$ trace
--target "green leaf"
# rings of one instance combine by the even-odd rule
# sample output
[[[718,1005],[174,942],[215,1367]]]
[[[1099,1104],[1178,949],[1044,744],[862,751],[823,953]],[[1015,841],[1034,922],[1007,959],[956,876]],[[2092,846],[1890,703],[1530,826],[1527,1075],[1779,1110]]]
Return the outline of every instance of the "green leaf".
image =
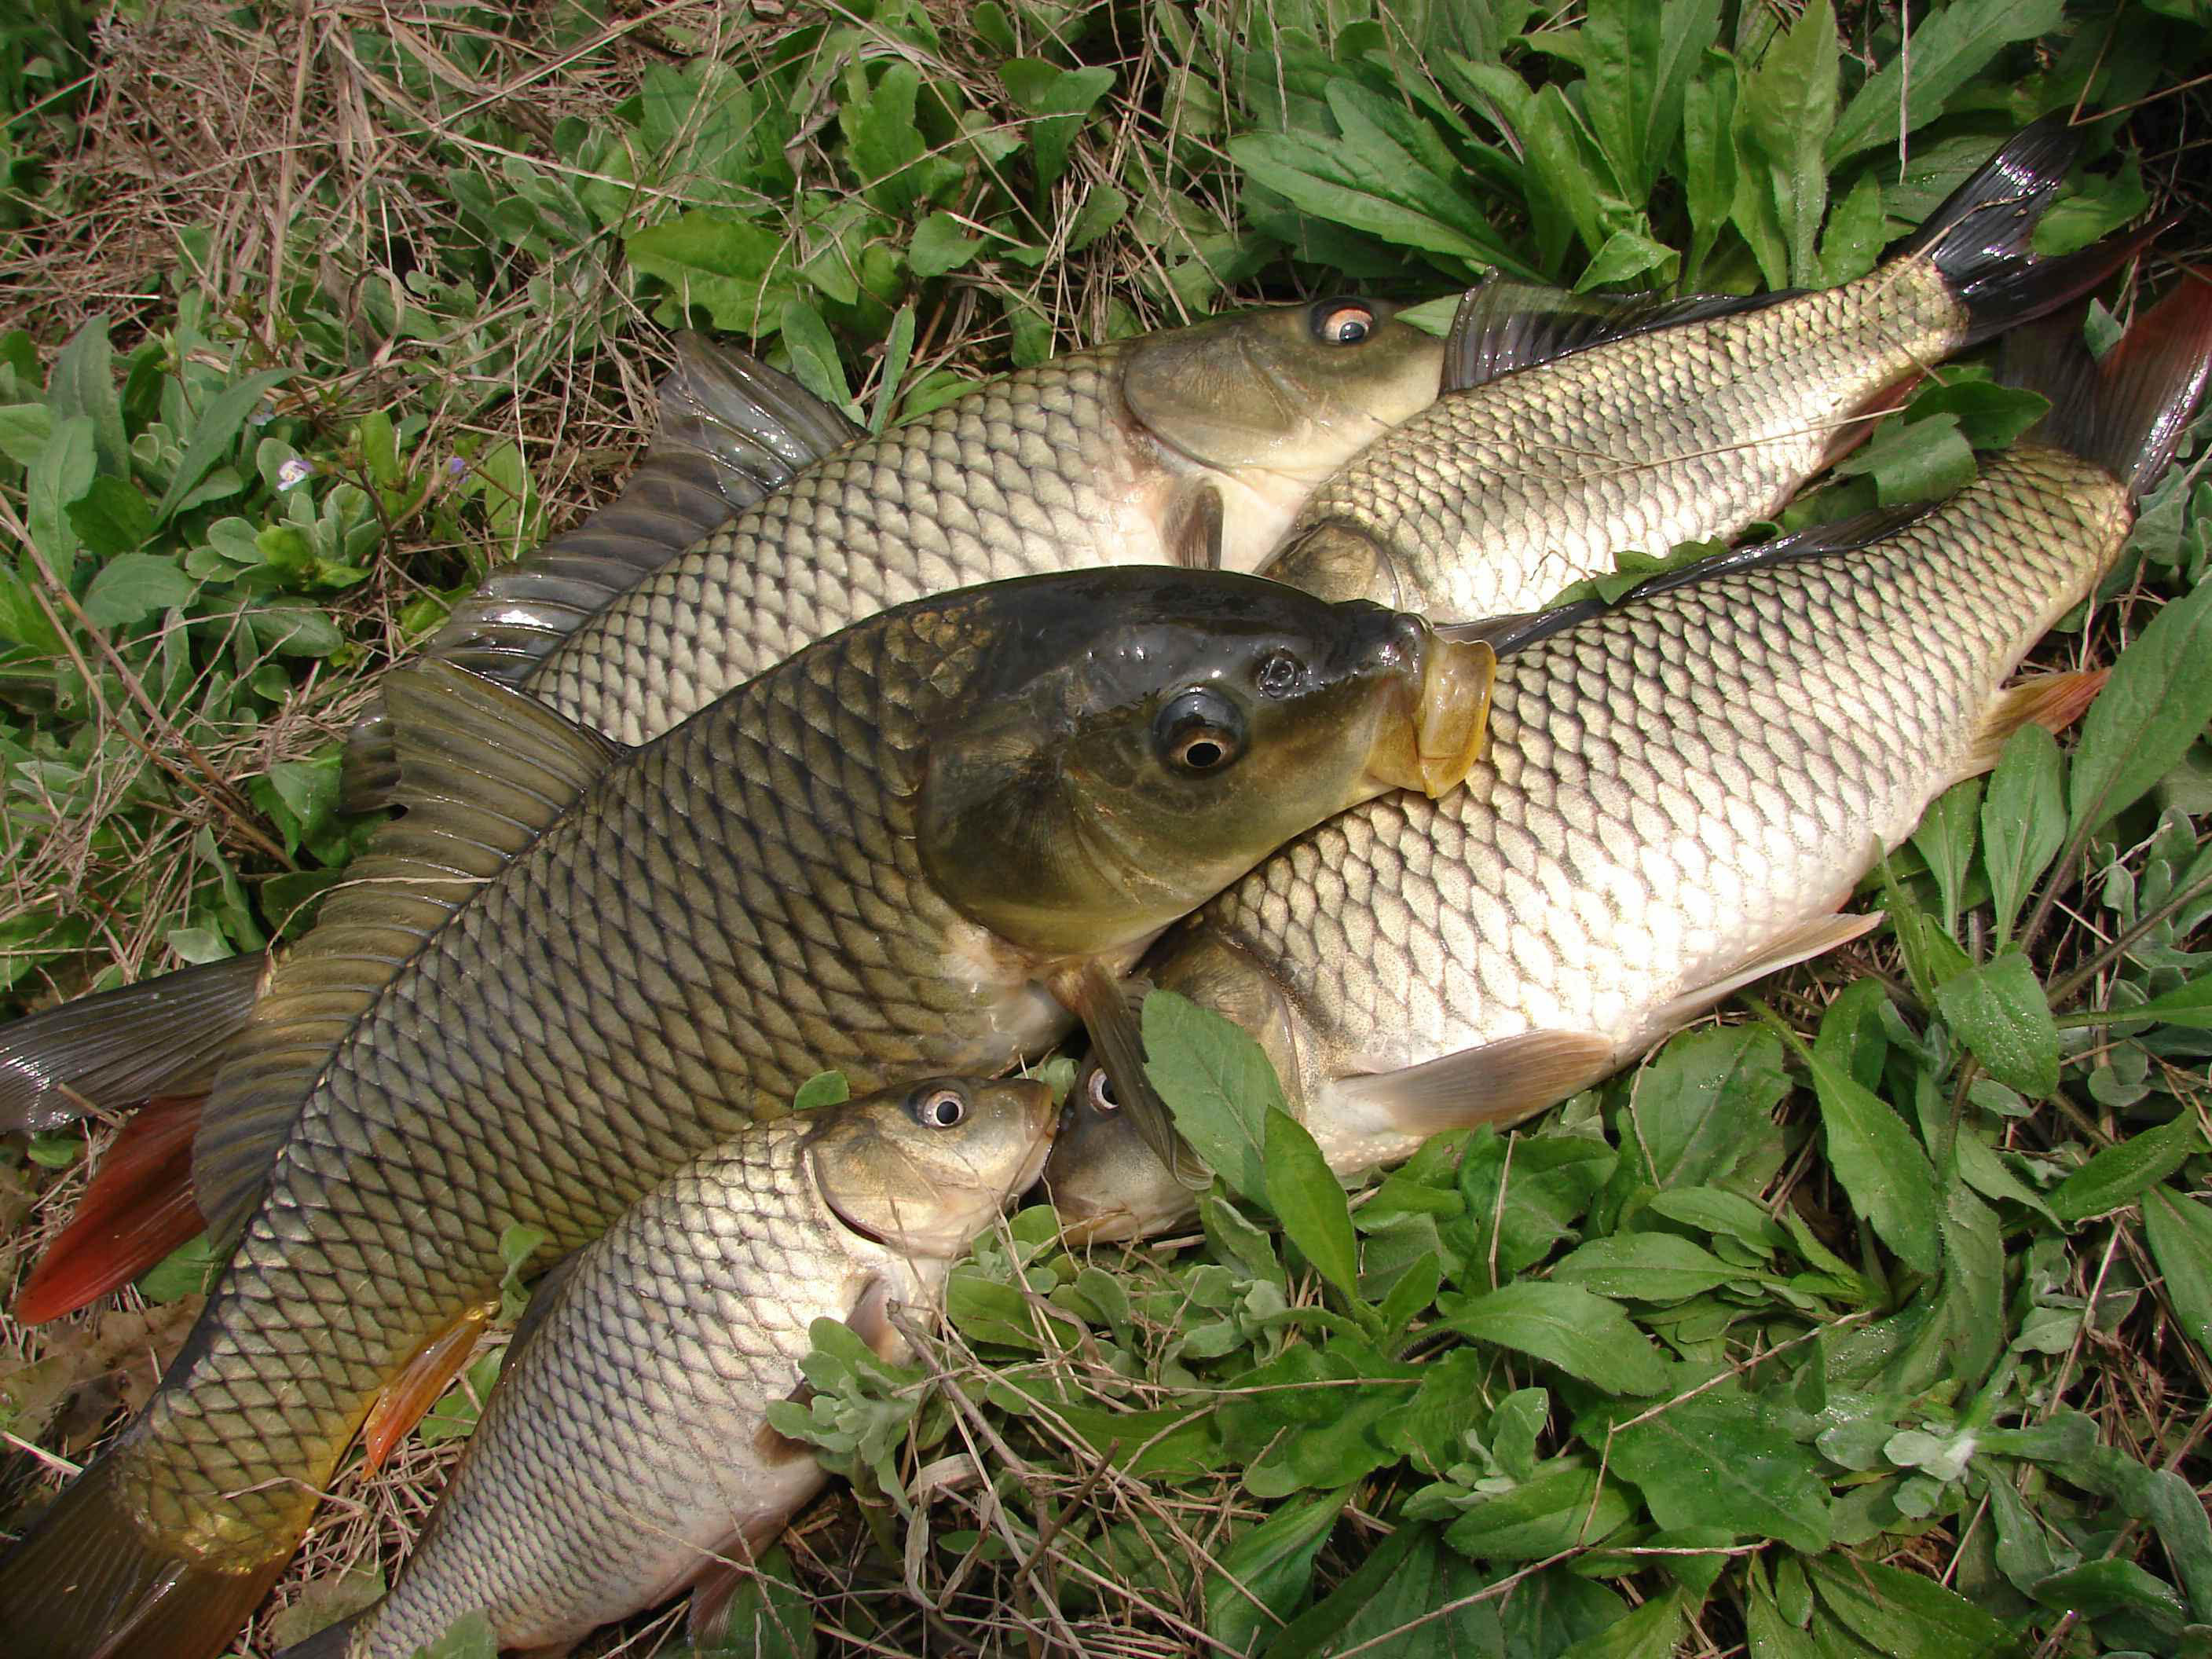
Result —
[[[1955,0],[1954,4],[1928,11],[1912,27],[1910,52],[1899,52],[1863,84],[1826,138],[1826,162],[1831,169],[1863,150],[1897,144],[1900,131],[1913,132],[1942,112],[1947,101],[2008,43],[2045,36],[2062,25],[2061,0]]]
[[[52,411],[42,404],[21,404],[0,406],[0,454],[27,468],[37,461],[51,440],[54,421]]]
[[[1677,1652],[1683,1632],[1684,1609],[1680,1591],[1648,1601],[1601,1632],[1578,1641],[1561,1653],[1559,1659],[1671,1659]]]
[[[1629,1410],[1616,1413],[1624,1424],[1602,1437],[1608,1465],[1637,1483],[1662,1527],[1716,1527],[1730,1533],[1779,1540],[1802,1552],[1817,1553],[1830,1545],[1829,1498],[1814,1457],[1761,1403],[1741,1393],[1710,1390],[1665,1407],[1638,1422]],[[1597,1442],[1599,1432],[1583,1431],[1584,1439]]]
[[[1722,1182],[1770,1131],[1769,1115],[1788,1092],[1779,1041],[1764,1027],[1741,1026],[1701,1031],[1676,1038],[1637,1074],[1627,1111],[1634,1133],[1623,1138],[1628,1155],[1650,1184],[1661,1188],[1703,1186]]]
[[[1809,285],[1820,280],[1815,240],[1826,207],[1828,172],[1822,150],[1836,117],[1839,44],[1831,0],[1812,0],[1789,29],[1770,42],[1755,70],[1746,79],[1742,98],[1752,131],[1770,164],[1769,183],[1788,250],[1791,281]]]
[[[2212,973],[2187,982],[2179,988],[2141,1005],[2108,1011],[2117,1018],[2147,1020],[2197,1029],[2212,1028]]]
[[[2031,722],[2009,738],[1989,783],[1982,810],[1982,858],[1990,882],[1997,944],[2007,943],[2021,907],[2039,877],[2063,845],[2067,825],[2060,755],[2056,738],[2045,728]]]
[[[2212,1213],[2197,1201],[2160,1187],[2150,1190],[2142,1201],[2145,1237],[2165,1280],[2167,1297],[2183,1328],[2205,1353],[2212,1356]]]
[[[2205,582],[2163,609],[2116,662],[2111,678],[2089,709],[2071,764],[2069,835],[2078,836],[2101,825],[2135,802],[2177,763],[2212,719],[2212,582]]]
[[[1974,849],[1977,830],[1976,813],[1984,791],[1981,779],[1970,779],[1948,789],[1931,805],[1911,837],[1914,848],[1920,852],[1938,886],[1942,931],[1955,937],[1960,894]]]
[[[1435,1530],[1425,1526],[1402,1525],[1370,1553],[1337,1588],[1281,1632],[1261,1650],[1262,1659],[1315,1659],[1322,1653],[1358,1650],[1360,1659],[1456,1659],[1456,1656],[1503,1655],[1504,1639],[1494,1604],[1472,1600],[1486,1585],[1477,1568],[1443,1548]],[[1434,1611],[1466,1601],[1437,1617]]]
[[[1155,990],[1146,998],[1141,1014],[1147,1073],[1172,1112],[1178,1129],[1201,1158],[1236,1194],[1260,1203],[1267,1203],[1267,1173],[1263,1153],[1268,1111],[1286,1109],[1279,1085],[1260,1044],[1236,1024],[1170,992]]]
[[[792,357],[795,376],[814,394],[858,420],[859,410],[852,399],[834,339],[819,311],[805,301],[794,299],[785,303],[781,321],[783,341]]]
[[[70,523],[88,550],[97,557],[106,558],[139,548],[155,530],[151,507],[137,488],[122,477],[101,476],[94,477],[83,497],[70,504],[66,510]]]
[[[498,1659],[498,1644],[486,1613],[474,1610],[454,1622],[440,1639],[421,1650],[417,1659]]]
[[[2185,1111],[2166,1124],[2136,1134],[2097,1153],[2046,1194],[2045,1202],[2062,1222],[2071,1224],[2124,1207],[2178,1170],[2187,1158],[2204,1148],[2194,1113]]]
[[[1030,145],[1040,187],[1048,191],[1065,174],[1069,149],[1085,116],[1114,86],[1115,72],[1103,67],[1067,70],[1036,59],[1015,58],[1000,65],[1000,75],[1017,103],[1030,113],[1051,118],[1036,122],[1030,131]]]
[[[2057,1087],[2060,1067],[2059,1037],[2045,992],[2027,957],[2016,951],[2005,953],[1947,980],[1936,992],[1936,1001],[1946,1021],[1981,1061],[1989,1074],[2031,1099],[2046,1098]]]
[[[1832,1166],[1856,1209],[1906,1265],[1922,1273],[1933,1273],[1940,1260],[1940,1208],[1934,1168],[1895,1111],[1817,1052],[1810,1059]]]
[[[1540,1559],[1586,1545],[1595,1545],[1629,1521],[1636,1512],[1619,1482],[1601,1480],[1596,1470],[1577,1458],[1556,1458],[1540,1467],[1529,1479],[1503,1492],[1473,1502],[1445,1533],[1448,1543],[1465,1555],[1481,1563]]]
[[[718,330],[752,335],[767,334],[766,318],[780,317],[782,302],[793,295],[788,245],[784,238],[753,224],[701,210],[630,234],[625,240],[626,254],[632,267],[669,285],[679,301],[668,320],[681,321],[683,310],[692,303],[706,307]]]
[[[1311,1135],[1285,1111],[1271,1106],[1264,1118],[1264,1174],[1267,1206],[1283,1223],[1285,1234],[1313,1266],[1349,1302],[1359,1307],[1356,1243],[1345,1193]]]
[[[1975,1659],[2009,1650],[2010,1637],[2002,1624],[1927,1576],[1863,1560],[1826,1554],[1806,1564],[1822,1604],[1844,1626],[1876,1651],[1896,1659],[1925,1659],[1940,1653],[1947,1659]]]
[[[851,1097],[849,1082],[842,1071],[829,1071],[815,1074],[802,1084],[793,1097],[793,1109],[796,1114],[843,1103]]]
[[[1616,1303],[1571,1285],[1523,1279],[1457,1304],[1440,1324],[1472,1338],[1539,1358],[1610,1393],[1644,1395],[1656,1394],[1667,1386],[1667,1367]]]
[[[1505,243],[1486,226],[1473,234],[1462,227],[1470,215],[1455,212],[1451,222],[1437,217],[1431,206],[1418,210],[1396,199],[1407,178],[1384,179],[1344,149],[1285,134],[1245,134],[1228,140],[1228,152],[1243,171],[1308,213],[1413,249],[1456,257],[1477,267],[1493,266],[1532,281],[1540,276],[1513,256]]]
[[[860,180],[864,199],[888,212],[902,216],[916,203],[921,181],[910,169],[926,155],[927,146],[915,116],[921,79],[912,63],[896,59],[886,68],[874,87],[860,96],[849,95],[858,89],[848,82],[848,96],[839,108],[839,122],[848,138],[846,157]]]
[[[1820,1659],[1817,1651],[1809,1636],[1785,1619],[1779,1607],[1755,1576],[1749,1579],[1746,1615],[1748,1659]]]
[[[1621,193],[1632,204],[1643,204],[1662,175],[1681,128],[1683,106],[1690,79],[1717,34],[1718,0],[1678,0],[1677,3],[1657,7],[1644,0],[1595,0],[1588,9],[1576,59],[1584,69],[1582,104]],[[1545,44],[1540,33],[1531,43]]]
[[[137,1287],[148,1301],[159,1304],[171,1304],[187,1297],[205,1292],[213,1277],[228,1262],[228,1252],[217,1253],[204,1231],[174,1249],[137,1281]]]
[[[1654,1232],[1611,1235],[1589,1240],[1558,1263],[1551,1273],[1554,1283],[1578,1285],[1599,1295],[1650,1301],[1678,1301],[1750,1276],[1691,1242],[1672,1234]]]
[[[97,462],[95,429],[90,418],[78,415],[58,422],[47,445],[29,470],[27,483],[28,525],[33,542],[55,571],[58,579],[67,583],[70,566],[80,545],[79,536],[69,516],[69,507],[86,495],[95,475]]]
[[[765,1552],[738,1581],[725,1614],[710,1639],[701,1639],[692,1650],[691,1659],[810,1659],[817,1652],[811,1599],[799,1583],[787,1553],[779,1545]]]
[[[1249,1652],[1258,1635],[1272,1630],[1294,1611],[1310,1591],[1314,1559],[1332,1530],[1352,1489],[1347,1488],[1316,1499],[1284,1504],[1261,1525],[1243,1534],[1220,1559],[1220,1571],[1208,1574],[1205,1589],[1207,1633],[1235,1652]]]
[[[103,313],[86,321],[57,355],[48,387],[49,402],[56,416],[65,419],[81,416],[93,422],[100,472],[122,480],[130,477],[131,461],[121,406],[114,381],[108,317]]]
[[[82,602],[88,622],[103,629],[128,627],[185,603],[193,592],[196,584],[179,568],[175,558],[149,554],[125,553],[112,559],[97,572]]]
[[[1945,411],[1917,421],[1882,422],[1869,442],[1836,465],[1836,473],[1847,477],[1866,476],[1873,479],[1879,503],[1887,506],[1936,499],[1955,493],[1977,476],[1972,448],[1963,435],[1957,415]]]
[[[929,214],[918,226],[910,242],[908,253],[908,268],[918,280],[930,280],[966,265],[985,246],[984,239],[964,234],[960,221],[951,214],[940,211]]]
[[[194,422],[191,436],[173,477],[154,512],[157,521],[167,522],[216,464],[231,455],[246,420],[271,389],[291,377],[292,368],[258,371],[231,385],[210,400]]]

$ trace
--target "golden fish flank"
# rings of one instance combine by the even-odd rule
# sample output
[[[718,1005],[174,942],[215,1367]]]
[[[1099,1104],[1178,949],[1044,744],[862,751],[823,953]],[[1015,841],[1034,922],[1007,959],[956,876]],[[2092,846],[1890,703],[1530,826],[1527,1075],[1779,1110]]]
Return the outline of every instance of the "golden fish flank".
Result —
[[[1830,290],[1668,301],[1577,295],[1497,282],[1469,296],[1452,331],[1443,396],[1349,463],[1311,497],[1266,574],[1330,598],[1366,597],[1443,619],[1477,619],[1538,606],[1576,580],[1611,571],[1621,550],[1662,555],[1682,542],[1726,538],[1788,502],[1802,482],[1866,434],[1868,420],[1898,398],[1931,363],[2076,297],[2136,250],[2137,239],[2121,239],[2062,259],[2039,260],[2028,245],[2037,219],[2061,186],[2076,146],[2061,119],[2019,134],[1867,276]]]
[[[1607,611],[1584,605],[1493,635],[1500,649],[1488,752],[1463,789],[1435,802],[1398,795],[1354,809],[1277,854],[1168,938],[1146,969],[1152,979],[1233,1018],[1261,1040],[1332,1167],[1346,1175],[1403,1157],[1437,1129],[1516,1121],[1598,1080],[1742,984],[1844,942],[1879,920],[1836,914],[1878,851],[1901,842],[1937,793],[1992,764],[2003,741],[2024,722],[2062,725],[2079,712],[2097,677],[2064,674],[2001,689],[2021,656],[2110,567],[2133,522],[2130,499],[2155,481],[2212,363],[2212,285],[2190,281],[2093,369],[2075,337],[2061,351],[2033,341],[2005,372],[2054,401],[2044,426],[1932,512],[1880,515],[1694,566]],[[1077,1120],[1059,1142],[1047,1182],[1060,1212],[1097,1237],[1129,1236],[1174,1224],[1191,1200],[1117,1109],[1111,1085],[1095,1071],[1079,1080]]]
[[[620,757],[526,696],[444,666],[396,672],[388,683],[414,806],[364,882],[333,896],[315,933],[283,966],[213,1101],[195,1160],[217,1215],[250,1216],[228,1274],[149,1407],[0,1566],[0,1618],[32,1659],[88,1654],[137,1616],[177,1659],[216,1652],[306,1528],[319,1489],[379,1392],[443,1328],[496,1291],[507,1226],[542,1227],[555,1254],[585,1245],[663,1173],[783,1106],[808,1076],[834,1066],[865,1090],[919,1073],[990,1074],[1066,1034],[1042,988],[1127,1015],[1109,979],[1165,927],[1291,838],[1346,806],[1407,785],[1448,789],[1467,774],[1480,737],[1466,704],[1487,684],[1488,647],[1438,640],[1423,621],[1363,603],[1337,606],[1253,577],[1150,566],[1027,579],[920,602],[856,625],[754,681],[653,744]],[[54,1560],[77,1561],[96,1595],[57,1600]],[[451,927],[438,890],[480,880]]]
[[[1058,1114],[1042,1083],[939,1079],[748,1130],[666,1178],[549,1284],[437,1510],[386,1601],[363,1618],[343,1650],[353,1659],[405,1659],[470,1610],[484,1609],[501,1648],[539,1649],[571,1642],[765,1546],[825,1480],[813,1456],[768,1430],[766,1407],[797,1387],[813,1319],[844,1320],[887,1357],[901,1357],[905,1343],[884,1315],[894,1303],[918,1313],[936,1306],[950,1265],[1009,1200],[1036,1180]]]

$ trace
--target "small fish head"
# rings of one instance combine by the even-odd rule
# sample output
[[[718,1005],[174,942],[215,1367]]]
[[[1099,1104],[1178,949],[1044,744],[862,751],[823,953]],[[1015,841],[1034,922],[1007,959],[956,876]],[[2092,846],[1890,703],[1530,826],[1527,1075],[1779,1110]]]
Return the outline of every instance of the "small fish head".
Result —
[[[807,1157],[820,1194],[844,1224],[878,1242],[911,1255],[941,1258],[957,1255],[1011,1199],[1037,1180],[1060,1118],[1048,1085],[1035,1079],[934,1078],[822,1110],[807,1142]]]
[[[1128,410],[1152,436],[1203,465],[1231,473],[1253,470],[1325,476],[1387,430],[1425,408],[1439,395],[1443,354],[1443,341],[1396,319],[1397,307],[1386,301],[1348,295],[1228,316],[1150,337],[1133,345],[1123,371],[1122,391]]]
[[[1060,1215],[1065,1237],[1072,1243],[1123,1241],[1152,1237],[1171,1230],[1196,1214],[1195,1194],[1176,1178],[1115,1097],[1105,1070],[1094,1060],[1085,1065],[1070,1092],[1043,1178],[1044,1194]]]
[[[1344,809],[1396,787],[1440,793],[1462,779],[1479,750],[1494,660],[1486,647],[1441,640],[1421,618],[1364,604],[1333,605],[1275,584],[1221,573],[1127,567],[1036,591],[1081,609],[1073,617],[1007,632],[1022,674],[1004,674],[932,736],[916,820],[922,855],[936,887],[975,921],[1046,962],[1093,956],[1146,940],[1297,836]]]

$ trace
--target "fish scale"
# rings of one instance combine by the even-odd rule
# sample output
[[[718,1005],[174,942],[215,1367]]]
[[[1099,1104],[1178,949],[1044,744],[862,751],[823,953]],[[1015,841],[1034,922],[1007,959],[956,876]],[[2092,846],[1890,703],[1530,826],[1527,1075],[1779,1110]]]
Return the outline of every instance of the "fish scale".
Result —
[[[1397,794],[1365,805],[1309,834],[1201,911],[1194,926],[1232,939],[1274,968],[1322,1052],[1299,1054],[1312,1080],[1377,1072],[1544,1030],[1602,1034],[1624,1059],[1662,1033],[1661,1011],[1742,954],[1742,940],[1832,912],[1850,891],[1837,878],[1873,842],[1897,845],[1951,776],[1966,769],[1979,714],[2013,664],[2106,565],[2130,523],[2124,493],[2108,473],[2055,450],[2027,445],[2000,459],[1936,520],[1910,526],[1879,548],[1710,578],[1587,620],[1502,659],[1492,702],[1489,750],[1464,788],[1435,802]]]

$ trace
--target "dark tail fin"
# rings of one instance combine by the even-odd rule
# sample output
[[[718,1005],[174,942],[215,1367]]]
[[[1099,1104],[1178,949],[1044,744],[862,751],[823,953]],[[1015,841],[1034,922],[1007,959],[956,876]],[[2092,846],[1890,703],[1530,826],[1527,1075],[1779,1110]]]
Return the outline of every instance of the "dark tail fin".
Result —
[[[87,1104],[124,1106],[156,1095],[204,1093],[230,1042],[250,1018],[267,958],[254,954],[193,967],[70,1001],[0,1028],[0,1133],[51,1128],[83,1115]]]
[[[1914,235],[1889,250],[1888,257],[1923,256],[1932,260],[1970,311],[1968,345],[1980,343],[2079,298],[2131,258],[2164,225],[2118,236],[2068,256],[2039,259],[2030,246],[2036,225],[2061,188],[2079,148],[2077,140],[2063,117],[2052,115],[2021,131],[1939,206]]]
[[[200,1121],[202,1097],[155,1098],[133,1116],[106,1154],[66,1229],[49,1245],[20,1291],[11,1313],[22,1324],[38,1324],[76,1311],[105,1293],[134,1279],[202,1231],[204,1224],[194,1199],[191,1181],[192,1142]]]
[[[2053,406],[2030,435],[2107,468],[2138,500],[2154,487],[2170,464],[2212,371],[2212,276],[2185,269],[2181,286],[2138,318],[2102,360],[2093,359],[2082,342],[2078,314],[2071,313],[2008,338],[1999,358],[1998,379],[2046,396]]]
[[[289,1553],[234,1574],[176,1557],[151,1540],[133,1518],[134,1506],[122,1489],[127,1443],[106,1455],[61,1494],[0,1563],[0,1624],[9,1659],[211,1659],[223,1651],[284,1566]]]

